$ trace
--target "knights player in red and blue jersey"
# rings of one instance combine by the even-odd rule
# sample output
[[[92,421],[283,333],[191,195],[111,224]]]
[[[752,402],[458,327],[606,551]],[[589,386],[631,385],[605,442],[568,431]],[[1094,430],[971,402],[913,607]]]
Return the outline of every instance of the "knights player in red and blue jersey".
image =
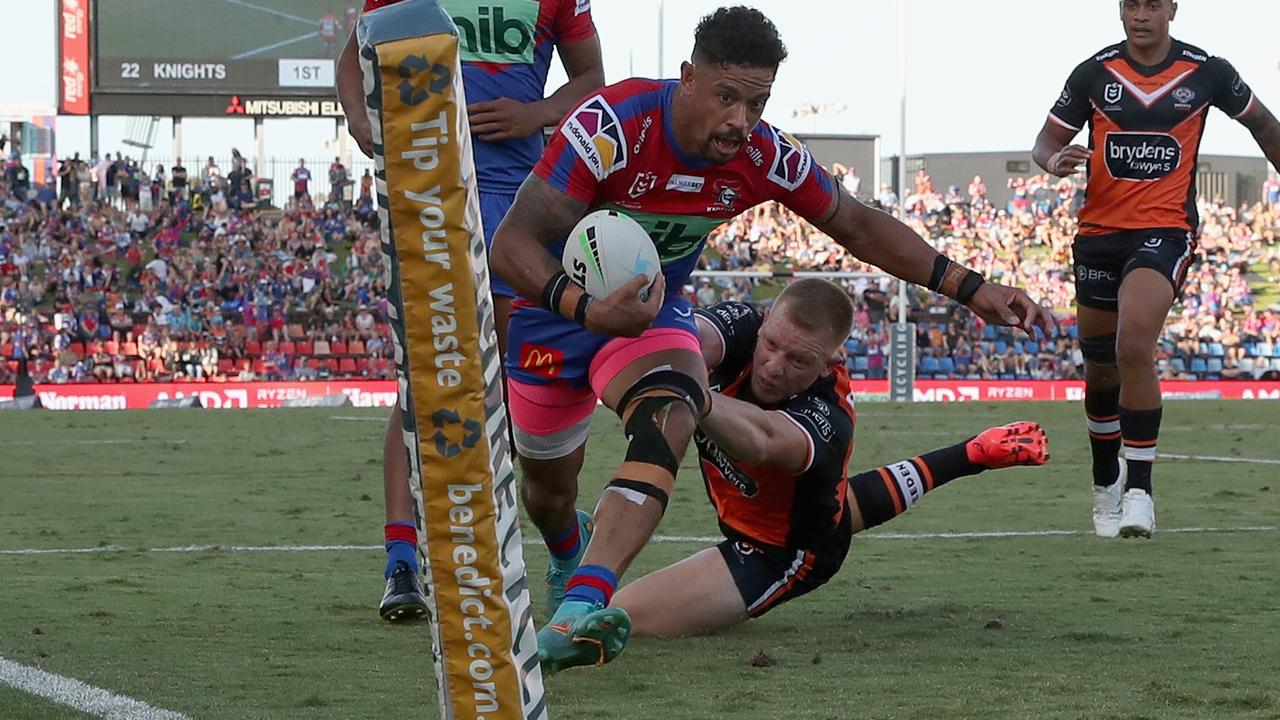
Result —
[[[542,154],[544,127],[556,124],[581,98],[603,84],[604,76],[600,45],[591,16],[589,0],[440,0],[457,27],[483,225],[487,244],[514,200],[516,192]],[[387,587],[379,610],[389,620],[420,617],[426,613],[425,600],[418,585],[414,522],[398,405],[390,417],[384,448],[384,474],[386,505]],[[362,80],[354,32],[338,63],[337,91],[345,109],[351,134],[365,154],[372,156],[371,129],[363,98]],[[490,275],[498,344],[505,351],[508,319],[514,292],[498,272]],[[557,49],[569,80],[547,98],[543,95],[553,52]],[[573,532],[556,529],[559,552],[567,558],[582,554],[577,523],[571,523]],[[366,12],[401,0],[365,0]]]
[[[590,96],[565,118],[495,235],[491,262],[524,299],[512,313],[507,351],[508,399],[524,477],[525,506],[546,535],[545,518],[557,517],[560,527],[571,525],[590,417],[598,399],[621,416],[628,444],[625,458],[597,505],[595,534],[548,625],[538,634],[544,671],[610,660],[621,650],[630,628],[626,612],[608,605],[620,577],[661,520],[696,422],[710,410],[706,373],[689,302],[679,294],[711,229],[753,206],[773,199],[785,204],[855,255],[897,276],[955,297],[992,323],[1052,329],[1047,313],[1021,290],[995,284],[939,254],[903,224],[850,198],[797,140],[760,121],[777,70],[787,53],[774,25],[756,9],[723,7],[699,22],[691,60],[682,65],[679,81],[627,80]],[[559,257],[566,236],[584,214],[600,207],[626,213],[648,229],[664,265],[649,294],[640,297],[648,278],[639,277],[605,298],[592,298],[563,272]]]

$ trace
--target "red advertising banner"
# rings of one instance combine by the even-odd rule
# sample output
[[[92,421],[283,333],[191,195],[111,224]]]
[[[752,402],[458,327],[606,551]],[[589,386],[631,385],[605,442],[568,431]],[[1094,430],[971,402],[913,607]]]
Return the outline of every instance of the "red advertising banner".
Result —
[[[35,386],[43,408],[57,410],[110,410],[147,408],[153,400],[198,397],[203,407],[228,409],[280,407],[285,400],[340,395],[347,395],[354,407],[392,407],[396,397],[395,381],[334,380],[321,382],[173,383],[135,384],[48,384]],[[1078,381],[953,381],[917,380],[914,389],[915,402],[1030,401],[1083,400],[1083,383]],[[1280,382],[1215,381],[1164,381],[1161,386],[1165,399],[1257,399],[1280,400]],[[854,395],[863,399],[888,398],[888,382],[883,380],[855,380],[850,383]],[[14,386],[0,386],[0,399],[12,398]]]
[[[90,86],[90,48],[89,31],[90,15],[89,0],[61,0],[60,23],[60,87],[59,106],[61,114],[84,115],[90,112],[89,90]]]
[[[53,384],[37,385],[35,389],[43,408],[55,410],[115,410],[147,408],[155,400],[197,397],[204,408],[235,409],[280,407],[285,400],[341,395],[347,396],[355,407],[391,407],[397,398],[395,381],[352,381],[321,382],[173,383],[125,384]],[[12,398],[13,386],[0,386],[0,399]]]

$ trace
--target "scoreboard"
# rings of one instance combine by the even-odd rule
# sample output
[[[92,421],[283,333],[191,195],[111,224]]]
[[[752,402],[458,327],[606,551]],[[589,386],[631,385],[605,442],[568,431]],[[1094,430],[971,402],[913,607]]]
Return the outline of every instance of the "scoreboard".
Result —
[[[363,4],[362,0],[61,0],[61,111],[72,114],[189,115],[257,114],[266,115],[340,115],[335,102],[336,59],[347,41]]]

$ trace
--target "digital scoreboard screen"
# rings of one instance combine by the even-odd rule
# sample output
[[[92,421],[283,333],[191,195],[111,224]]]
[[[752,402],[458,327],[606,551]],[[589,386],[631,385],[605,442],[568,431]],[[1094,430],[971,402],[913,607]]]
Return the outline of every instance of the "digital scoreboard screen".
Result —
[[[96,67],[92,80],[96,92],[179,94],[247,93],[312,95],[324,94],[334,88],[336,59],[349,36],[362,5],[358,0],[96,0],[93,5]]]

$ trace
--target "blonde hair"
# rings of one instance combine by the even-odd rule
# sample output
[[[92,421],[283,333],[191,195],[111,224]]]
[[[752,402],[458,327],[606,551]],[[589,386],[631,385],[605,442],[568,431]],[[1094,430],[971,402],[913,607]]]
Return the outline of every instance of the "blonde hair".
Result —
[[[802,278],[793,282],[779,295],[774,304],[775,311],[785,312],[789,320],[798,327],[809,332],[826,332],[836,344],[841,344],[849,337],[854,319],[854,303],[844,289],[826,280],[815,278]]]

